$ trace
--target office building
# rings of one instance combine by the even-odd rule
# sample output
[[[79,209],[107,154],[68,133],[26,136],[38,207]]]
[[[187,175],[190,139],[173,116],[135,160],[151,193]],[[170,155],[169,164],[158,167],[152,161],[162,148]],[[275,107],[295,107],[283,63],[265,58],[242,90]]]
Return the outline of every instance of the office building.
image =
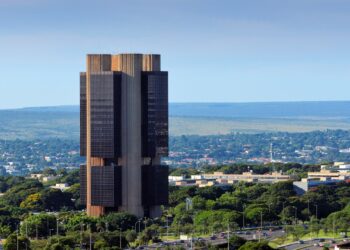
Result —
[[[161,157],[168,156],[168,73],[161,70],[160,55],[146,54],[119,54],[115,55],[97,54],[87,56],[86,62],[87,66],[86,71],[80,74],[80,127],[81,155],[86,156],[86,165],[81,166],[80,172],[81,184],[81,197],[82,203],[86,204],[87,214],[91,216],[99,216],[112,211],[126,211],[137,216],[157,217],[161,214],[160,206],[168,203],[168,167],[161,164]]]

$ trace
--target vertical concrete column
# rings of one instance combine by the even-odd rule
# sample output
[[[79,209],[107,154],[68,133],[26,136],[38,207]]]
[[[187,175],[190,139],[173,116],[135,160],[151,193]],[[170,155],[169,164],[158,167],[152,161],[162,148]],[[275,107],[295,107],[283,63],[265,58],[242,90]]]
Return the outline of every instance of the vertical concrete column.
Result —
[[[121,210],[127,211],[140,217],[142,217],[144,213],[142,205],[142,199],[141,195],[142,191],[141,167],[143,163],[143,160],[141,152],[141,82],[142,60],[142,54],[121,54],[119,55],[112,56],[112,71],[122,71],[122,117],[121,121],[122,135],[122,155],[118,162],[122,167],[122,205]]]

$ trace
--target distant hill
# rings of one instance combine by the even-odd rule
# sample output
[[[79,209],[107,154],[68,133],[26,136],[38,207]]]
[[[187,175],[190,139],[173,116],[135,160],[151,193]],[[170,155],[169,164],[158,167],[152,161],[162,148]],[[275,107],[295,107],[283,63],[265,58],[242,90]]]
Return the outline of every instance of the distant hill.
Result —
[[[169,108],[170,114],[170,135],[197,134],[202,135],[231,133],[231,132],[254,133],[279,131],[298,132],[331,129],[341,129],[350,130],[350,101],[334,102],[330,101],[328,102],[282,102],[260,103],[171,103]],[[79,106],[36,107],[7,110],[0,110],[0,139],[21,139],[50,138],[54,137],[75,139],[79,139]]]
[[[56,106],[38,107],[28,107],[19,109],[7,110],[10,111],[16,111],[35,112],[79,112],[79,106],[75,105],[67,105],[63,106]]]
[[[170,115],[173,116],[206,117],[218,117],[233,118],[242,117],[261,118],[294,117],[350,117],[350,101],[325,101],[323,102],[278,102],[244,103],[172,103],[170,106]]]
[[[302,117],[306,116],[319,117],[350,117],[350,101],[327,101],[313,102],[266,102],[244,103],[170,103],[169,110],[171,116],[205,117],[237,118],[242,117],[262,118],[291,117]],[[79,112],[79,106],[75,105],[69,105],[65,106],[33,107],[9,110],[10,111],[45,112]]]

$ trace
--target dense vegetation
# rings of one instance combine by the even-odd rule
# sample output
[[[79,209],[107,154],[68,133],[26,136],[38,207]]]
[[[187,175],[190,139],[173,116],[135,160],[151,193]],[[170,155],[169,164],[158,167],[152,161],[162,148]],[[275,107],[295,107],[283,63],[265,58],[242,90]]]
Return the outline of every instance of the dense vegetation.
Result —
[[[337,234],[348,231],[350,216],[350,184],[342,183],[335,187],[321,186],[300,196],[296,196],[291,182],[282,182],[274,184],[244,183],[238,183],[225,188],[217,187],[200,188],[196,187],[170,187],[169,206],[163,208],[164,213],[162,217],[153,220],[145,218],[139,223],[136,217],[126,213],[112,213],[100,218],[91,218],[86,216],[79,203],[79,176],[77,171],[70,172],[45,169],[44,173],[57,175],[59,179],[46,183],[42,183],[37,180],[14,176],[0,177],[0,187],[4,195],[0,197],[0,236],[7,239],[4,249],[13,249],[13,244],[17,244],[17,238],[21,249],[45,249],[88,248],[91,243],[97,249],[116,249],[120,247],[142,245],[159,241],[167,234],[178,236],[182,234],[209,235],[213,233],[224,232],[228,227],[233,231],[243,227],[247,228],[273,225],[284,226],[289,236],[297,239],[308,233],[316,234],[321,231],[333,231]],[[271,249],[264,243],[246,242],[242,239],[232,236],[230,244],[241,249]],[[288,170],[299,169],[301,174],[315,167],[296,164],[283,165],[279,168]],[[243,171],[244,165],[217,166],[213,169],[231,172]],[[57,182],[68,182],[71,186],[67,191],[60,191],[49,187]],[[191,174],[198,170],[173,169],[181,174]],[[186,199],[191,201],[190,205],[186,204]]]

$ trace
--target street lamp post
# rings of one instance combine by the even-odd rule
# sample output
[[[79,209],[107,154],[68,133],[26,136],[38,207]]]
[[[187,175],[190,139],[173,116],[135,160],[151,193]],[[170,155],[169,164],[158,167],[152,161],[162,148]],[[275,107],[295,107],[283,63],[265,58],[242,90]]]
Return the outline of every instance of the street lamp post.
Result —
[[[140,224],[142,220],[140,218],[135,224],[135,230],[137,233],[137,224],[139,224],[139,227],[138,230],[139,228],[138,233],[140,233]]]
[[[17,225],[17,233],[16,237],[17,235],[16,240],[16,249],[19,250],[19,243],[18,239],[19,235],[19,230]]]
[[[283,208],[282,212],[283,214],[282,213],[283,217],[283,221],[285,224],[285,203],[288,201],[284,201],[283,204]]]
[[[243,224],[243,230],[245,227],[245,214],[244,213],[246,205],[244,204],[243,203],[242,210]]]
[[[230,248],[230,226],[228,222],[228,224],[227,239],[227,249],[229,250]]]
[[[121,242],[121,238],[122,240],[121,236],[122,234],[121,227],[119,227],[119,248],[122,249],[121,244],[122,246]]]
[[[80,249],[82,249],[83,241],[83,236],[84,224],[81,224],[80,235]]]
[[[167,229],[167,240],[169,236],[169,232],[168,228],[169,230],[168,220],[168,216],[166,216],[166,220],[167,226],[166,225]]]
[[[260,226],[259,239],[259,243],[261,241],[261,237],[263,225],[263,214],[261,210],[260,213]]]
[[[91,225],[89,225],[89,249],[92,250],[92,236]]]
[[[318,205],[316,205],[318,204],[314,205],[316,209],[316,219],[318,219]]]
[[[295,207],[293,207],[295,211],[294,217],[295,223],[296,226],[297,222],[297,207],[293,206]]]
[[[56,218],[56,232],[57,238],[59,235],[59,220],[60,219]]]

